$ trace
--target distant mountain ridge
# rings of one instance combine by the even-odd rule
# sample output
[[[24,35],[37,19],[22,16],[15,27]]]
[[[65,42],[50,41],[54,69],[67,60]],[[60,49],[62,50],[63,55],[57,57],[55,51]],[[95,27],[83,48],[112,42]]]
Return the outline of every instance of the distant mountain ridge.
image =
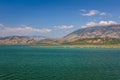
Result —
[[[37,40],[29,38],[30,37],[22,36],[9,36],[5,37],[1,37],[0,40],[0,44],[24,44],[35,43]]]
[[[107,38],[105,37],[110,38],[120,38],[120,25],[111,25],[107,26],[96,26],[92,27],[82,28],[71,33],[64,37],[63,39],[67,41],[73,41],[81,39],[97,38]]]

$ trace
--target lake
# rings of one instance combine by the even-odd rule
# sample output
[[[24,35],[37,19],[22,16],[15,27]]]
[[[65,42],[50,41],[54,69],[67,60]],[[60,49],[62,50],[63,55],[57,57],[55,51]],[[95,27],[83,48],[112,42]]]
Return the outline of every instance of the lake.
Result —
[[[120,49],[115,48],[117,49],[107,48],[106,49],[100,48],[32,48],[28,46],[20,45],[1,45],[0,48],[0,80],[120,80]]]

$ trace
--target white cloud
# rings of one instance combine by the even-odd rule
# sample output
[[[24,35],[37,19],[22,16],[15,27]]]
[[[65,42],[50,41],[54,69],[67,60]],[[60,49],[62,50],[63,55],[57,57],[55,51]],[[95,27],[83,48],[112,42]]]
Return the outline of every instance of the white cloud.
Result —
[[[98,24],[96,22],[92,21],[90,22],[89,22],[84,26],[81,27],[83,28],[96,26]]]
[[[95,10],[91,10],[87,13],[80,14],[83,16],[91,16],[95,15],[99,13],[99,11]]]
[[[45,29],[47,28],[41,29],[34,28],[27,26],[23,27],[5,27],[1,29],[0,30],[0,36],[9,36],[13,35],[26,36],[38,34],[47,33],[53,31],[50,29]]]
[[[75,27],[72,25],[67,26],[69,25],[62,25],[60,26],[55,26],[55,28],[60,29],[70,29]]]
[[[108,15],[104,12],[101,12],[100,15],[103,16]]]
[[[90,21],[92,22],[89,22],[85,25],[81,27],[84,28],[97,26],[104,26],[115,25],[120,24],[115,21],[99,21],[98,23],[94,21]]]
[[[0,23],[0,27],[4,27],[4,25]]]
[[[83,16],[90,16],[99,15],[103,16],[108,15],[104,12],[103,12],[96,10],[91,10],[86,13],[84,12],[87,12],[83,9],[80,11],[85,13],[80,14]],[[84,11],[83,12],[83,10],[84,10]]]
[[[101,21],[97,24],[100,26],[104,26],[111,25],[119,24],[115,21]]]

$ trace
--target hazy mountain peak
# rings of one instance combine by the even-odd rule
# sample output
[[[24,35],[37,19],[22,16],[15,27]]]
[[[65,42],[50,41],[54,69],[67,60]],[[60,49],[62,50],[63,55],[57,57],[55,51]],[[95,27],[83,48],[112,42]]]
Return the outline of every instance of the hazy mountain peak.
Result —
[[[0,40],[0,44],[27,44],[36,42],[37,40],[29,38],[30,37],[22,36],[9,36],[5,37],[1,37]]]

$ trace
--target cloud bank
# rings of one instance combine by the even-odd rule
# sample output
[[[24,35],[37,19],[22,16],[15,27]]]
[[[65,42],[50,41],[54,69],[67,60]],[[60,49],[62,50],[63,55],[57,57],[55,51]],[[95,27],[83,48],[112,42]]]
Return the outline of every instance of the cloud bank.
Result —
[[[81,27],[84,28],[97,26],[104,26],[115,25],[120,24],[115,21],[99,21],[98,23],[93,21],[92,21],[90,22],[89,22],[83,26]]]
[[[7,27],[2,24],[0,24],[0,27],[3,27],[1,28],[0,29],[0,36],[10,36],[15,35],[24,36],[35,35],[38,34],[36,35],[46,33],[53,31],[51,29],[43,28],[45,29],[40,29],[27,26],[17,27]]]
[[[81,10],[82,14],[80,15],[85,16],[91,16],[98,15],[105,16],[106,14],[107,13],[96,10],[93,10],[87,11],[83,9]]]

